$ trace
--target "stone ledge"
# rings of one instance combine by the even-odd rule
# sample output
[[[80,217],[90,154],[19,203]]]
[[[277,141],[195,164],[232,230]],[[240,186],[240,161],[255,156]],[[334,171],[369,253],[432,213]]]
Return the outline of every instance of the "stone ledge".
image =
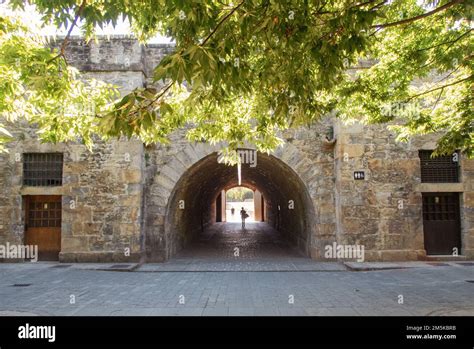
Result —
[[[376,261],[380,262],[389,261],[415,261],[422,260],[426,255],[425,250],[366,250],[365,253],[365,261]]]
[[[425,250],[365,250],[364,262],[387,262],[410,261],[417,261],[424,260],[425,256]],[[310,251],[310,256],[312,260],[319,261],[328,261],[328,259],[324,258],[324,248],[318,247],[312,247]],[[353,260],[335,259],[333,261],[350,262]]]
[[[64,195],[66,194],[66,190],[64,186],[50,187],[41,187],[23,186],[20,190],[20,194],[23,195]]]
[[[138,253],[133,253],[129,256],[125,256],[123,253],[111,252],[61,252],[59,255],[59,261],[62,263],[116,263],[136,263],[140,262],[142,256]]]
[[[403,269],[416,267],[420,267],[420,265],[416,264],[417,262],[410,264],[406,263],[402,264],[390,262],[344,262],[343,264],[351,271],[369,271],[384,270]]]
[[[463,192],[464,190],[464,183],[421,183],[416,186],[416,187],[415,191],[422,192]]]
[[[454,256],[450,255],[426,255],[428,256],[424,257],[424,260],[429,261],[464,261],[468,259],[467,256],[463,255]]]
[[[106,271],[123,272],[132,272],[136,270],[140,265],[139,263],[123,263],[110,265],[108,264],[101,264],[98,266],[94,264],[89,264],[87,265],[92,265],[94,267],[87,267],[83,269],[88,270]]]

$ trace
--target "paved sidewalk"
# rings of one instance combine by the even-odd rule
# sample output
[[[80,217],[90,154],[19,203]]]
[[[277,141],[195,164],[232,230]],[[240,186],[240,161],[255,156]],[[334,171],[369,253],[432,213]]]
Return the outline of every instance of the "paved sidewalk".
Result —
[[[223,272],[169,272],[165,271],[151,272],[120,272],[80,269],[86,265],[59,266],[53,263],[25,263],[21,264],[0,264],[0,315],[116,315],[192,315],[196,316],[217,315],[293,315],[297,316],[318,315],[474,315],[474,265],[454,263],[437,266],[428,264],[413,268],[367,271],[327,271],[249,272],[245,271]],[[403,304],[399,304],[399,297],[403,295]]]
[[[189,272],[194,271],[208,272],[212,271],[229,272],[244,272],[242,271],[265,272],[314,271],[346,271],[347,269],[343,263],[333,262],[322,262],[314,261],[308,258],[299,258],[273,259],[262,259],[242,260],[236,259],[232,260],[226,259],[202,259],[174,258],[170,262],[162,263],[142,264],[136,271],[141,272],[149,272],[172,271],[174,272],[183,271]]]
[[[51,262],[37,263],[38,268],[73,269],[84,270],[126,272],[292,272],[296,271],[303,272],[326,272],[349,271],[357,272],[364,271],[377,271],[399,269],[421,268],[456,267],[474,267],[474,262],[424,262],[420,261],[408,262],[327,262],[317,261],[302,257],[294,257],[283,259],[275,259],[269,258],[241,260],[237,259],[232,260],[228,258],[218,259],[209,259],[173,258],[172,260],[162,263],[148,263],[144,264],[130,263],[75,263],[71,264]],[[17,264],[18,268],[27,267],[29,263]]]
[[[433,261],[409,261],[407,262],[346,262],[342,263],[347,267],[348,270],[355,271],[361,271],[384,270],[395,269],[418,268],[427,268],[434,267],[451,266],[458,267],[456,266],[470,267],[468,266],[474,267],[474,262],[464,261],[447,261],[443,262]]]

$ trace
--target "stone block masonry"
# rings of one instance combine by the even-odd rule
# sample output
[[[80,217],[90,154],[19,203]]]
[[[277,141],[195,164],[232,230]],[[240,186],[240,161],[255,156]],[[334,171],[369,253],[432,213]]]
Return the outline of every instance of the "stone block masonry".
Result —
[[[61,195],[62,209],[60,262],[137,262],[164,261],[171,258],[203,229],[213,223],[216,195],[236,184],[236,169],[218,166],[216,159],[219,147],[199,143],[191,144],[184,139],[184,130],[172,134],[170,145],[145,146],[138,140],[113,140],[109,142],[98,142],[91,153],[80,143],[54,144],[40,144],[31,125],[17,124],[12,131],[16,140],[8,145],[9,153],[0,155],[0,243],[21,244],[25,242],[25,197],[29,195]],[[418,149],[434,149],[436,135],[415,138],[409,143],[398,143],[385,126],[345,125],[330,116],[310,127],[283,132],[286,144],[270,155],[259,154],[256,168],[243,164],[242,176],[246,186],[260,191],[265,199],[266,222],[277,228],[304,254],[314,259],[324,260],[325,246],[334,244],[364,245],[366,261],[409,260],[425,259],[427,255],[424,242],[422,192],[455,192],[460,194],[460,233],[462,258],[474,259],[474,161],[460,156],[461,177],[460,183],[421,183]],[[117,36],[86,44],[79,38],[72,38],[67,50],[67,60],[88,76],[116,84],[122,94],[150,84],[153,69],[166,54],[175,50],[172,45],[141,45],[133,38]],[[64,154],[63,184],[57,187],[24,187],[22,154],[30,152],[59,152]],[[354,180],[354,171],[361,171],[366,175],[363,180]],[[330,128],[334,130],[335,143],[325,139]],[[182,199],[186,205],[183,211],[177,206]]]

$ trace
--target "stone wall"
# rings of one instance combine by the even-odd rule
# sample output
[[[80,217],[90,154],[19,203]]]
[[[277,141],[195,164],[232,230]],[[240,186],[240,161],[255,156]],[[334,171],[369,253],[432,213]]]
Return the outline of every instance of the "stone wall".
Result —
[[[336,134],[337,140],[336,155],[337,177],[336,184],[337,208],[339,221],[338,242],[344,244],[361,244],[365,246],[366,259],[373,260],[389,259],[412,260],[424,256],[421,205],[421,198],[415,190],[415,186],[419,181],[419,162],[417,149],[395,142],[394,137],[381,126],[365,127],[356,124],[345,126],[340,123]],[[361,170],[365,172],[365,180],[354,180],[353,173]]]
[[[213,213],[208,210],[199,215],[177,210],[178,201],[186,197],[188,207],[198,208],[197,193],[211,208],[215,197],[224,187],[232,185],[235,176],[234,169],[220,168],[208,159],[219,150],[219,146],[211,146],[200,143],[190,144],[184,138],[184,130],[172,135],[170,144],[145,147],[139,140],[99,142],[90,153],[84,146],[74,143],[52,145],[39,143],[31,126],[15,125],[14,134],[18,140],[8,146],[9,154],[0,154],[0,243],[22,243],[24,235],[22,196],[39,194],[62,195],[62,238],[61,261],[163,261],[173,256],[204,225],[212,223]],[[423,230],[421,192],[462,192],[462,255],[474,259],[474,161],[461,158],[462,182],[451,184],[420,184],[420,163],[417,149],[434,149],[435,136],[419,137],[407,144],[396,142],[394,136],[383,126],[344,125],[330,117],[308,128],[302,128],[283,133],[286,144],[269,156],[262,156],[261,168],[252,175],[251,169],[244,169],[244,178],[248,174],[246,184],[259,189],[265,197],[267,222],[277,226],[305,254],[317,259],[324,259],[324,247],[335,242],[341,244],[361,244],[365,246],[367,260],[413,260],[425,258]],[[90,76],[118,85],[122,94],[151,83],[152,69],[165,54],[174,50],[171,45],[140,46],[134,39],[114,36],[110,41],[86,44],[78,38],[72,38],[67,50],[68,61]],[[22,166],[21,155],[25,152],[64,152],[64,182],[61,187],[51,188],[26,187],[22,185]],[[355,181],[352,173],[359,170],[365,171],[365,180]],[[333,126],[336,141],[327,141],[326,136]],[[289,199],[297,203],[294,210],[288,209]]]
[[[336,170],[336,205],[338,225],[337,234],[339,244],[364,244],[367,260],[413,260],[425,258],[422,211],[422,192],[461,192],[462,255],[472,259],[472,215],[473,207],[471,202],[473,177],[472,168],[474,161],[461,156],[462,183],[439,183],[433,184],[421,183],[418,149],[435,149],[436,135],[417,137],[407,143],[396,142],[394,134],[390,132],[382,125],[366,127],[360,124],[348,125],[338,123],[336,130],[337,143],[335,152]],[[360,170],[365,171],[366,178],[362,181],[354,180],[353,173]]]
[[[140,142],[115,141],[98,145],[91,153],[80,144],[40,144],[35,137],[26,136],[21,142],[14,142],[8,148],[10,153],[0,157],[0,183],[2,190],[2,198],[0,202],[0,242],[23,243],[25,217],[21,207],[24,195],[62,195],[62,221],[61,232],[62,236],[60,260],[67,262],[71,261],[140,260],[140,223],[142,191],[142,146]],[[20,154],[28,152],[64,152],[63,185],[59,187],[30,187],[22,185],[23,166]],[[15,136],[20,136],[22,132],[15,132]]]
[[[65,262],[84,261],[138,261],[142,255],[141,219],[144,176],[144,152],[142,143],[137,140],[116,140],[105,143],[98,141],[92,151],[87,150],[83,145],[71,142],[64,144],[40,144],[33,129],[26,125],[15,125],[14,136],[19,140],[8,144],[9,153],[0,155],[0,186],[2,193],[0,200],[0,242],[23,243],[25,221],[22,208],[23,195],[62,195],[62,234],[60,260]],[[76,38],[70,41],[66,55],[69,63],[85,71],[85,75],[116,84],[122,94],[144,85],[145,81],[143,58],[144,49],[135,41],[119,37],[109,42],[101,41],[99,45],[92,42],[88,45]],[[22,154],[29,152],[64,152],[63,183],[62,187],[27,187],[22,185]]]

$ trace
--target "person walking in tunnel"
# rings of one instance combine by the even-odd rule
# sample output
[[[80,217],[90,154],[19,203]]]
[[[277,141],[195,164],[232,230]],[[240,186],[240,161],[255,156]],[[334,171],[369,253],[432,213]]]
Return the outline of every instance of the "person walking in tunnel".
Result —
[[[242,229],[245,229],[245,219],[249,216],[244,208],[245,207],[242,207],[240,212],[242,221]]]
[[[233,216],[235,212],[235,208],[233,207],[231,207],[231,212],[232,216]]]

